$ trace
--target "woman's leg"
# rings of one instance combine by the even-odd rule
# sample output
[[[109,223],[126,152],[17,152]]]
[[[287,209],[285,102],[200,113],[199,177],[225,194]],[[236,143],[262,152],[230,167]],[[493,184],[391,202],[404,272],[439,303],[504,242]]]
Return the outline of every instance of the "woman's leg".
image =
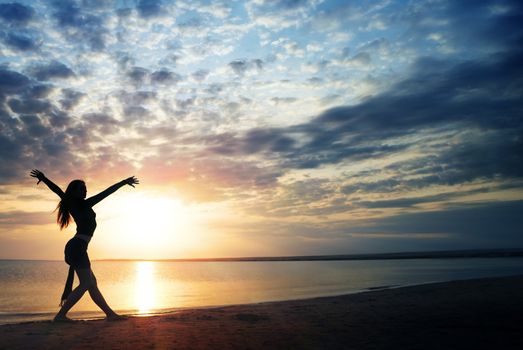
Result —
[[[92,299],[104,312],[107,316],[107,318],[111,318],[118,317],[118,316],[109,306],[98,288],[96,278],[94,274],[91,269],[91,278],[93,283],[89,286],[88,290],[90,295]]]
[[[80,281],[79,285],[75,288],[67,298],[63,305],[53,320],[67,320],[66,314],[80,299],[83,295],[89,288],[92,283],[92,274],[90,268],[84,269],[75,269],[76,272]]]
[[[80,281],[79,285],[73,290],[54,319],[57,320],[69,320],[66,316],[67,312],[77,303],[86,291],[88,291],[92,299],[105,313],[108,319],[119,319],[120,317],[110,308],[98,288],[96,278],[90,267],[85,269],[76,269],[76,271]]]

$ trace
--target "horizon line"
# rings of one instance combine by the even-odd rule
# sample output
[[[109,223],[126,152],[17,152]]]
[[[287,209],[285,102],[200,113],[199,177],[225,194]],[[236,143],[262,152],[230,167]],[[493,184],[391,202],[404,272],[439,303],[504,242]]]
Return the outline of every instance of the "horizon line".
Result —
[[[135,259],[131,258],[120,258],[112,259],[108,258],[96,259],[92,259],[92,261],[143,261],[176,262],[245,262],[250,261],[254,262],[273,261],[325,261],[348,260],[412,259],[448,258],[501,257],[523,257],[523,248],[497,248],[495,249],[476,249],[454,250],[403,252],[375,253],[343,254],[311,255],[279,256],[260,256],[228,257],[196,258],[168,258],[162,259],[154,258],[150,259],[144,258]],[[4,260],[15,261],[63,261],[54,259],[18,259],[0,258],[0,261]]]

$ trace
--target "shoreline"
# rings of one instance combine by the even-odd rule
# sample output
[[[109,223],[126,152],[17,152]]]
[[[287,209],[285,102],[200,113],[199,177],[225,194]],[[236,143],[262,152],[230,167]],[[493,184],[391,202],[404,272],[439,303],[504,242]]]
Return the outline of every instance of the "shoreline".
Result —
[[[439,349],[466,348],[486,349],[497,348],[510,349],[523,348],[523,275],[465,280],[396,287],[335,296],[326,296],[296,300],[263,302],[250,304],[184,309],[159,315],[130,317],[126,321],[112,322],[101,320],[77,321],[70,323],[54,323],[50,321],[37,321],[0,325],[0,349],[9,349],[73,347],[79,349],[98,347],[106,349],[143,348],[180,348],[184,349],[239,348],[251,349],[286,348],[324,349],[330,348],[379,349],[410,348]]]
[[[373,292],[414,287],[447,283],[453,282],[470,281],[486,279],[509,278],[523,276],[523,274],[515,274],[515,275],[475,278],[470,278],[455,280],[433,281],[418,283],[395,285],[389,285],[370,287],[365,289],[348,292],[328,294],[298,298],[269,300],[248,303],[228,304],[211,305],[193,306],[169,308],[153,311],[149,313],[141,314],[134,312],[135,310],[114,310],[119,314],[128,317],[155,317],[178,313],[183,311],[192,310],[203,310],[219,308],[239,306],[262,305],[266,304],[313,300],[325,298],[345,297]],[[47,316],[50,318],[29,320],[24,320],[4,323],[0,322],[0,327],[7,325],[14,325],[30,323],[47,322],[52,322],[52,319],[56,313],[56,310],[48,312],[37,312],[33,313],[29,312],[13,314],[9,315],[23,315],[39,317]],[[76,314],[73,310],[68,316],[75,321],[83,322],[98,321],[105,319],[102,311],[77,311]],[[81,317],[82,314],[98,314],[88,317]]]
[[[429,284],[450,282],[452,281],[441,281],[437,282],[429,282],[416,284],[402,285],[397,285],[370,287],[365,289],[352,292],[330,294],[307,297],[287,299],[270,300],[248,303],[212,305],[193,306],[163,309],[153,311],[149,313],[141,314],[132,312],[136,310],[116,310],[120,315],[128,317],[154,317],[167,315],[181,312],[189,310],[202,310],[238,306],[261,305],[266,304],[319,299],[323,298],[340,297],[390,289],[425,285]],[[10,315],[26,315],[28,316],[35,315],[35,317],[42,316],[49,316],[49,319],[42,319],[28,320],[4,323],[0,323],[0,327],[7,325],[14,325],[30,323],[46,322],[50,322],[56,313],[56,311],[50,312],[38,312],[32,313],[30,312],[13,314],[3,313]],[[74,310],[69,317],[76,321],[96,321],[105,319],[101,311],[77,311],[76,316]],[[90,313],[96,313],[101,316],[83,317],[78,317],[78,314],[87,314]]]

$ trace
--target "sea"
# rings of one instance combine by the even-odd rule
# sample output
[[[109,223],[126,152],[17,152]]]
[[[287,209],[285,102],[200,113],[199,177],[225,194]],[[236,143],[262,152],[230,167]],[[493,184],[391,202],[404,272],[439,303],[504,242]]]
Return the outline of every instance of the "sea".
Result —
[[[166,313],[188,308],[197,308],[298,299],[347,294],[387,288],[393,288],[437,282],[523,274],[523,257],[505,257],[501,258],[460,258],[315,261],[92,261],[92,269],[97,278],[99,288],[110,306],[121,314],[143,316]],[[68,266],[61,261],[0,260],[0,324],[46,320],[50,320],[58,310],[61,296],[67,275]],[[96,319],[104,316],[86,293],[79,303],[70,311],[69,317],[79,319]],[[75,276],[75,285],[79,282]]]

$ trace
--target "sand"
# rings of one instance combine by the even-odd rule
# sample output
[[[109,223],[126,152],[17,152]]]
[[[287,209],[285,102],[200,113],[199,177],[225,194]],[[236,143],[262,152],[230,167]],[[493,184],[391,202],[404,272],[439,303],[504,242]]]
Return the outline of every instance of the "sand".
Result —
[[[118,322],[109,322],[104,320],[80,321],[68,324],[43,321],[0,326],[0,349],[287,349],[523,349],[523,276],[459,281],[365,292],[358,294],[302,300],[231,306],[215,308],[185,310],[160,316],[134,317]]]

